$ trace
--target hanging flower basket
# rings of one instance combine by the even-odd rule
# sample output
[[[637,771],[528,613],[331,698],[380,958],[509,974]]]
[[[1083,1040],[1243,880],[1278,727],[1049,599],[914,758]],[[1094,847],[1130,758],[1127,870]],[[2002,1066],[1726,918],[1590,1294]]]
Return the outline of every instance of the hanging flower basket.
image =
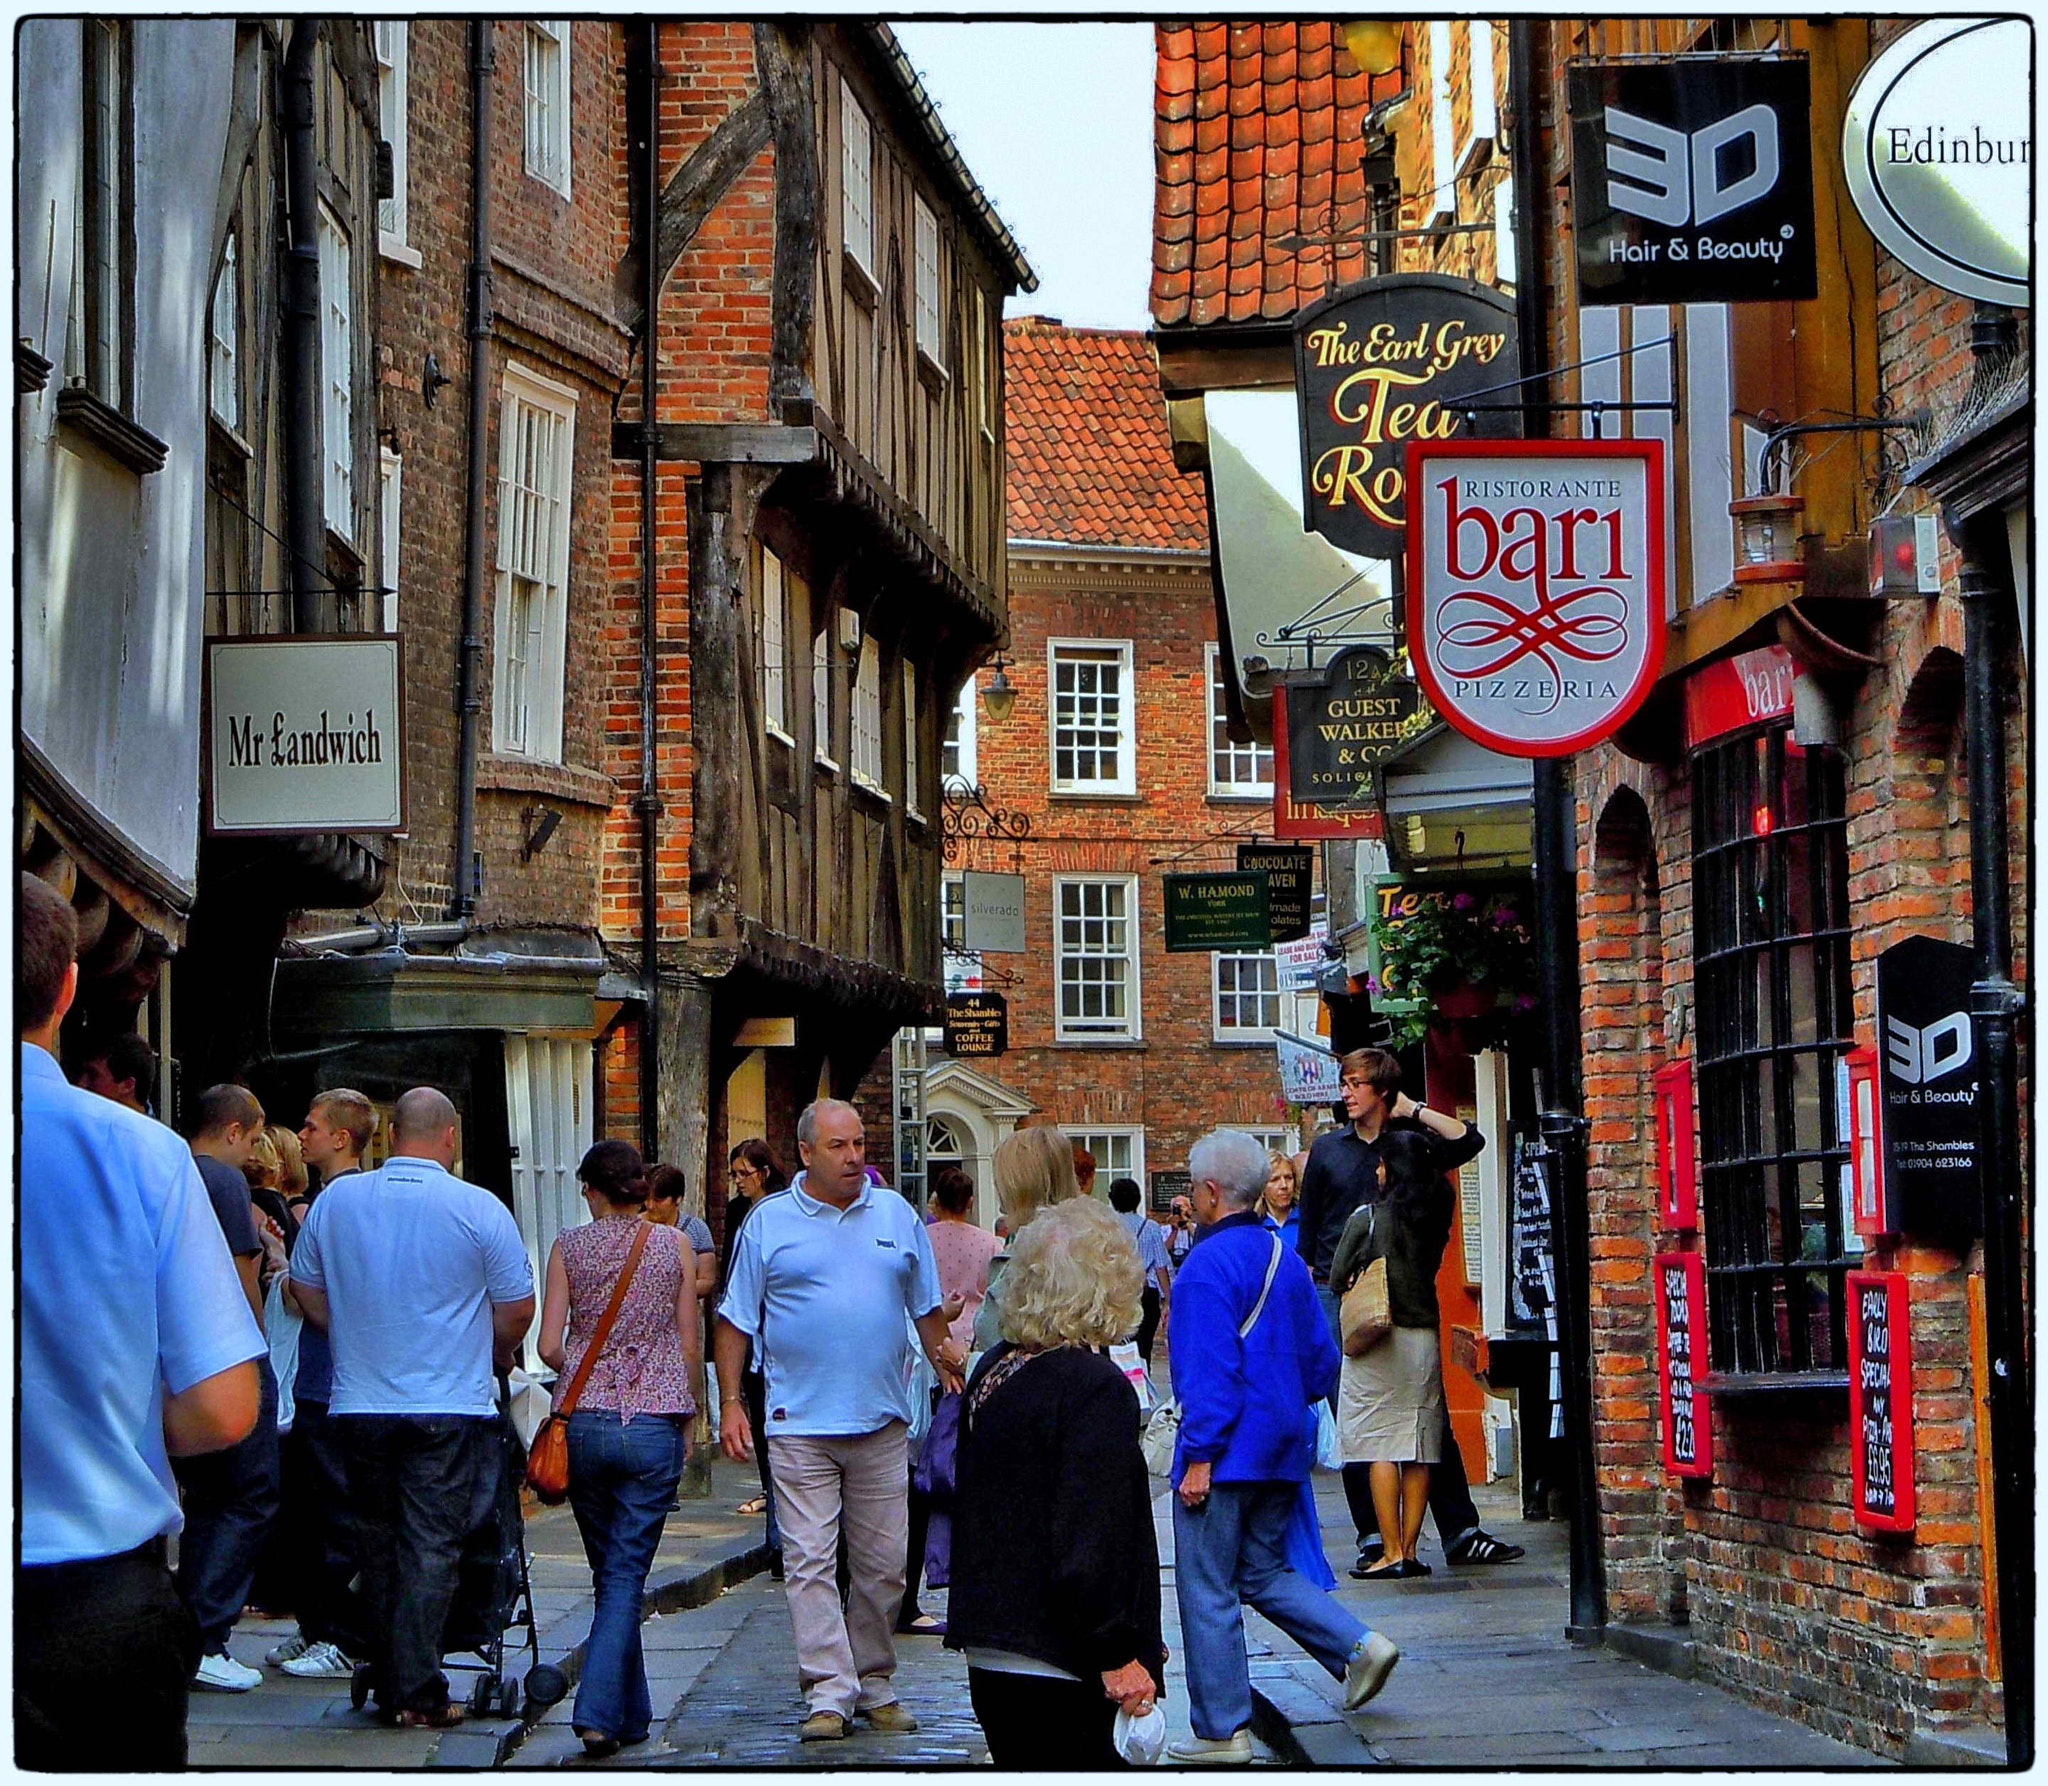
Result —
[[[1418,1010],[1391,1014],[1397,1046],[1420,1041],[1432,1027],[1452,1033],[1460,1044],[1474,1051],[1504,1043],[1515,1020],[1535,1006],[1535,952],[1521,904],[1521,888],[1495,890],[1448,889],[1430,892],[1399,919],[1374,918],[1373,933],[1380,954],[1381,977],[1371,990],[1382,995],[1421,1001]]]

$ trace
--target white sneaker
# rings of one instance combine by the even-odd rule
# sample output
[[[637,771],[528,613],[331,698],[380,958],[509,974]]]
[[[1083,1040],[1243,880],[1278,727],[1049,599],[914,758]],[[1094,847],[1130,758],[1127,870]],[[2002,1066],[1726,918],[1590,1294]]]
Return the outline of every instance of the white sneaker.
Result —
[[[1396,1645],[1380,1633],[1372,1633],[1352,1654],[1344,1676],[1345,1710],[1357,1710],[1378,1694],[1402,1654]]]
[[[331,1642],[318,1642],[310,1645],[301,1656],[281,1663],[283,1672],[296,1678],[309,1679],[351,1680],[356,1664]]]
[[[1169,1744],[1165,1753],[1167,1762],[1185,1765],[1249,1765],[1256,1757],[1248,1729],[1241,1728],[1226,1739],[1207,1739],[1195,1736]]]
[[[194,1687],[227,1692],[246,1692],[261,1684],[264,1678],[260,1670],[243,1665],[224,1653],[203,1655],[191,1683]]]
[[[296,1632],[271,1648],[264,1656],[266,1666],[277,1668],[302,1656],[313,1646],[312,1641],[302,1632]]]

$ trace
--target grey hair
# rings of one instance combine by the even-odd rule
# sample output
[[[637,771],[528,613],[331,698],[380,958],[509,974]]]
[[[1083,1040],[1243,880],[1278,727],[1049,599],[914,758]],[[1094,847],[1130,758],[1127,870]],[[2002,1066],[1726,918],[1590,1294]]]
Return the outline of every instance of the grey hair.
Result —
[[[1189,1155],[1189,1174],[1196,1183],[1214,1181],[1222,1188],[1225,1206],[1233,1211],[1252,1208],[1262,1195],[1270,1172],[1268,1150],[1249,1134],[1229,1128],[1218,1128],[1198,1139]]]
[[[852,1112],[858,1119],[859,1113],[856,1107],[848,1101],[835,1098],[821,1098],[806,1106],[799,1116],[796,1128],[796,1137],[800,1145],[814,1145],[818,1118],[825,1113],[834,1109]]]

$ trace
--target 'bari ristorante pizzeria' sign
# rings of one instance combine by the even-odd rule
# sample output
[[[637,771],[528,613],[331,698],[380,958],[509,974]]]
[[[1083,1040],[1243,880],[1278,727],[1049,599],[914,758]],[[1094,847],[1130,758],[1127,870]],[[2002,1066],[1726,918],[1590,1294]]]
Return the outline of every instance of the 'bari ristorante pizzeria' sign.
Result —
[[[1402,550],[1406,520],[1405,451],[1410,441],[1439,442],[1455,436],[1502,437],[1519,433],[1516,382],[1519,370],[1513,303],[1499,293],[1468,281],[1416,273],[1361,281],[1300,312],[1295,329],[1296,382],[1302,428],[1305,524],[1340,548],[1365,557],[1390,559]],[[1485,392],[1474,400],[1489,406],[1466,416],[1458,400]]]

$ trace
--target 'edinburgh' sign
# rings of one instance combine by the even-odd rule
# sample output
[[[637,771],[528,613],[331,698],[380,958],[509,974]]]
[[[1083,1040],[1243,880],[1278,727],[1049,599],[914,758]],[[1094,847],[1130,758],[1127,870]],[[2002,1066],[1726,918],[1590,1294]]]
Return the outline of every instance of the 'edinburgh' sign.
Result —
[[[1576,65],[1568,71],[1567,92],[1572,125],[1574,220],[1581,301],[1604,305],[1812,299],[1817,291],[1807,63],[1802,59],[1722,59],[1692,55],[1679,60]]]
[[[1664,471],[1662,442],[1634,440],[1411,444],[1407,638],[1417,677],[1436,710],[1470,739],[1510,756],[1549,757],[1584,749],[1616,732],[1647,696],[1661,668],[1665,642]]]
[[[330,832],[397,832],[405,829],[402,652],[398,635],[270,636],[208,639],[205,660],[205,773],[207,829],[211,835],[285,835]]]
[[[1513,302],[1487,287],[1439,275],[1405,273],[1358,282],[1300,312],[1295,327],[1296,386],[1301,419],[1305,526],[1343,549],[1365,557],[1388,559],[1400,552],[1405,520],[1404,448],[1411,441],[1441,441],[1461,432],[1491,438],[1519,433],[1519,365]],[[1466,418],[1457,400],[1484,391],[1486,408]]]
[[[1376,798],[1379,767],[1436,722],[1414,682],[1396,673],[1390,656],[1378,647],[1358,644],[1339,653],[1314,682],[1304,677],[1290,680],[1287,705],[1289,790],[1296,801],[1328,807],[1351,805]]]

